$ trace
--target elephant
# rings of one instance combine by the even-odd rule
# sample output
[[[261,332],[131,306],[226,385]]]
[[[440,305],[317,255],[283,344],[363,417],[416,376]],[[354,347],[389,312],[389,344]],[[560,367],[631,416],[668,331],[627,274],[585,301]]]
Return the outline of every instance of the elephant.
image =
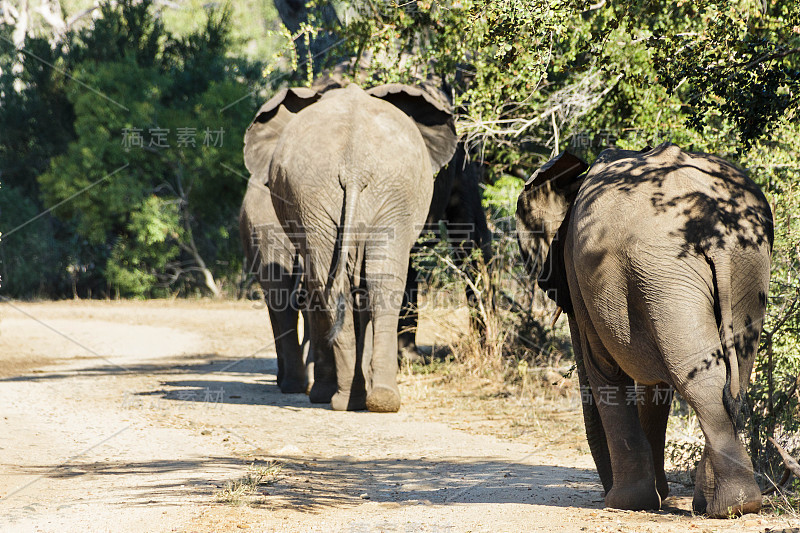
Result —
[[[300,288],[302,268],[301,260],[292,242],[284,232],[273,207],[270,190],[251,176],[243,201],[239,218],[240,237],[245,254],[245,267],[248,272],[254,274],[262,287],[273,333],[278,363],[277,383],[283,393],[305,393],[309,382],[307,365],[311,367],[313,358],[309,356],[309,321],[304,319],[304,339],[299,342],[297,329],[300,307],[297,296]]]
[[[755,359],[767,302],[773,237],[773,215],[763,192],[739,169],[717,156],[687,152],[670,142],[638,152],[615,149],[604,150],[592,166],[565,151],[531,175],[518,199],[516,220],[521,253],[539,286],[567,314],[580,384],[588,393],[582,400],[587,439],[605,491],[607,507],[635,510],[658,509],[669,490],[664,471],[664,442],[673,389],[696,411],[706,442],[697,470],[693,509],[717,518],[759,511],[762,502],[751,461],[737,435],[739,409]]]
[[[381,85],[365,91],[355,83],[343,88],[320,92],[303,88],[284,89],[261,107],[245,135],[244,161],[253,176],[270,187],[274,209],[284,229],[303,259],[312,349],[315,361],[314,382],[309,394],[311,402],[330,403],[334,410],[368,410],[379,412],[396,412],[401,405],[397,381],[397,328],[410,251],[419,234],[432,197],[436,172],[451,159],[458,143],[450,110],[418,88],[397,84]]]
[[[456,151],[448,164],[439,170],[434,183],[434,190],[422,233],[433,233],[436,239],[447,238],[453,246],[458,260],[461,265],[472,261],[472,250],[481,249],[485,261],[489,261],[492,253],[491,246],[492,234],[488,227],[481,201],[480,183],[483,177],[483,164],[470,158],[463,142],[459,142]],[[398,355],[400,359],[417,360],[421,358],[416,342],[418,319],[418,283],[420,275],[413,265],[413,261],[409,261],[403,300],[398,325]],[[364,68],[354,68],[353,61],[344,61],[321,73],[310,87],[321,93],[334,89],[343,88],[350,84],[348,76],[354,76],[362,83],[368,81]],[[443,106],[449,107],[451,103],[446,91],[433,80],[424,80],[418,86]],[[474,307],[475,294],[468,286],[466,290],[467,301]],[[424,243],[417,243],[412,253],[419,250],[419,246],[433,246],[435,242],[428,241]],[[441,235],[440,222],[444,223],[447,235]],[[472,319],[471,327],[481,327]]]

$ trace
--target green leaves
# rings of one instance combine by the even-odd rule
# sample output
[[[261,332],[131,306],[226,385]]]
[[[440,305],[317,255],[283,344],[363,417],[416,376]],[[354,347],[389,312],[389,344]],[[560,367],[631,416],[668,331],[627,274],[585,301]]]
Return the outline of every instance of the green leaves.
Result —
[[[800,5],[792,1],[778,1],[768,6],[760,2],[738,1],[702,2],[698,7],[698,19],[708,23],[691,32],[673,34],[651,39],[649,45],[655,52],[655,64],[662,84],[673,93],[682,86],[687,100],[693,107],[689,124],[700,130],[708,121],[708,116],[720,116],[734,124],[744,149],[750,148],[754,141],[775,131],[778,125],[795,116],[800,99],[800,31],[796,31]]]
[[[73,55],[66,56],[72,67],[64,91],[74,114],[75,139],[68,144],[64,153],[53,158],[47,171],[38,176],[45,205],[92,246],[104,246],[105,255],[94,259],[104,266],[101,271],[115,292],[124,296],[153,296],[175,291],[218,290],[208,284],[215,277],[231,278],[238,273],[240,262],[235,219],[246,183],[241,156],[243,132],[255,107],[249,80],[257,76],[261,68],[226,57],[228,17],[225,13],[209,13],[207,22],[198,32],[179,39],[167,33],[146,9],[123,2],[119,8],[107,8],[103,21],[82,33],[74,49],[79,61],[72,63]],[[97,46],[105,38],[106,50],[93,56],[94,48],[85,48],[85,42]],[[120,35],[132,41],[121,44]]]

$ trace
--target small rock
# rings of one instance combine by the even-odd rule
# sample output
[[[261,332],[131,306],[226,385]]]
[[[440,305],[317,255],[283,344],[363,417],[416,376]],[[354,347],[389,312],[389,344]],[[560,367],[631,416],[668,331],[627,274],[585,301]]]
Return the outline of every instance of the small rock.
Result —
[[[360,496],[361,499],[369,500],[370,498],[369,494],[367,493],[362,493]]]
[[[201,435],[208,436],[206,435],[211,435],[212,432],[211,431],[206,429],[201,431]]]

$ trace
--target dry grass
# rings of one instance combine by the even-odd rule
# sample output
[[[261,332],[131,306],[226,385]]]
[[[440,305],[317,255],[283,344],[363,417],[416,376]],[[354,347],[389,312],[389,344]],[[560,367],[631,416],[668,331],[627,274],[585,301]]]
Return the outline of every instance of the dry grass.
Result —
[[[269,486],[276,482],[278,476],[282,469],[282,464],[275,461],[269,461],[267,464],[257,466],[254,462],[248,466],[246,475],[236,480],[226,482],[225,486],[216,495],[216,501],[231,505],[244,505],[252,502],[253,497],[258,495],[259,487]]]
[[[577,376],[570,373],[571,363],[562,351],[524,343],[519,340],[519,326],[509,323],[510,312],[498,311],[489,319],[496,321],[485,337],[478,334],[469,324],[469,310],[464,299],[459,306],[446,309],[423,305],[420,311],[421,320],[418,338],[425,344],[433,345],[434,356],[425,364],[406,362],[401,370],[401,382],[404,387],[404,403],[413,403],[415,409],[425,409],[431,418],[445,420],[454,410],[468,413],[458,427],[480,434],[489,434],[522,442],[547,443],[582,450],[587,449],[584,436]],[[562,325],[557,334],[563,336],[566,331]],[[485,340],[494,334],[494,343]]]

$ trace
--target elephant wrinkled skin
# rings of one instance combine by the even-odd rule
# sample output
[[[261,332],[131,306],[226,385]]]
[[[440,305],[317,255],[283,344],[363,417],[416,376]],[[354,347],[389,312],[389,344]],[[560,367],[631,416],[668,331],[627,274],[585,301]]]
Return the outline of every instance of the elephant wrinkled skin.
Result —
[[[245,135],[245,162],[254,178],[269,185],[277,218],[303,259],[304,282],[308,292],[308,313],[315,366],[311,402],[330,402],[334,410],[361,409],[383,412],[397,411],[401,405],[397,382],[397,327],[411,249],[420,232],[431,201],[435,173],[452,158],[457,140],[450,111],[418,88],[395,84],[375,87],[365,91],[354,84],[320,93],[310,89],[285,89],[262,107]]]
[[[720,517],[758,511],[762,500],[750,460],[737,436],[735,422],[754,362],[766,306],[773,235],[773,216],[763,193],[743,172],[716,156],[686,152],[669,143],[644,151],[605,150],[585,175],[587,164],[565,152],[534,173],[519,198],[517,218],[519,242],[529,268],[543,290],[567,312],[581,385],[591,387],[593,401],[583,403],[587,437],[610,507],[626,509],[658,509],[668,490],[663,465],[665,431],[672,395],[656,393],[656,387],[674,387],[696,412],[707,441],[698,469],[693,505],[694,511]]]

